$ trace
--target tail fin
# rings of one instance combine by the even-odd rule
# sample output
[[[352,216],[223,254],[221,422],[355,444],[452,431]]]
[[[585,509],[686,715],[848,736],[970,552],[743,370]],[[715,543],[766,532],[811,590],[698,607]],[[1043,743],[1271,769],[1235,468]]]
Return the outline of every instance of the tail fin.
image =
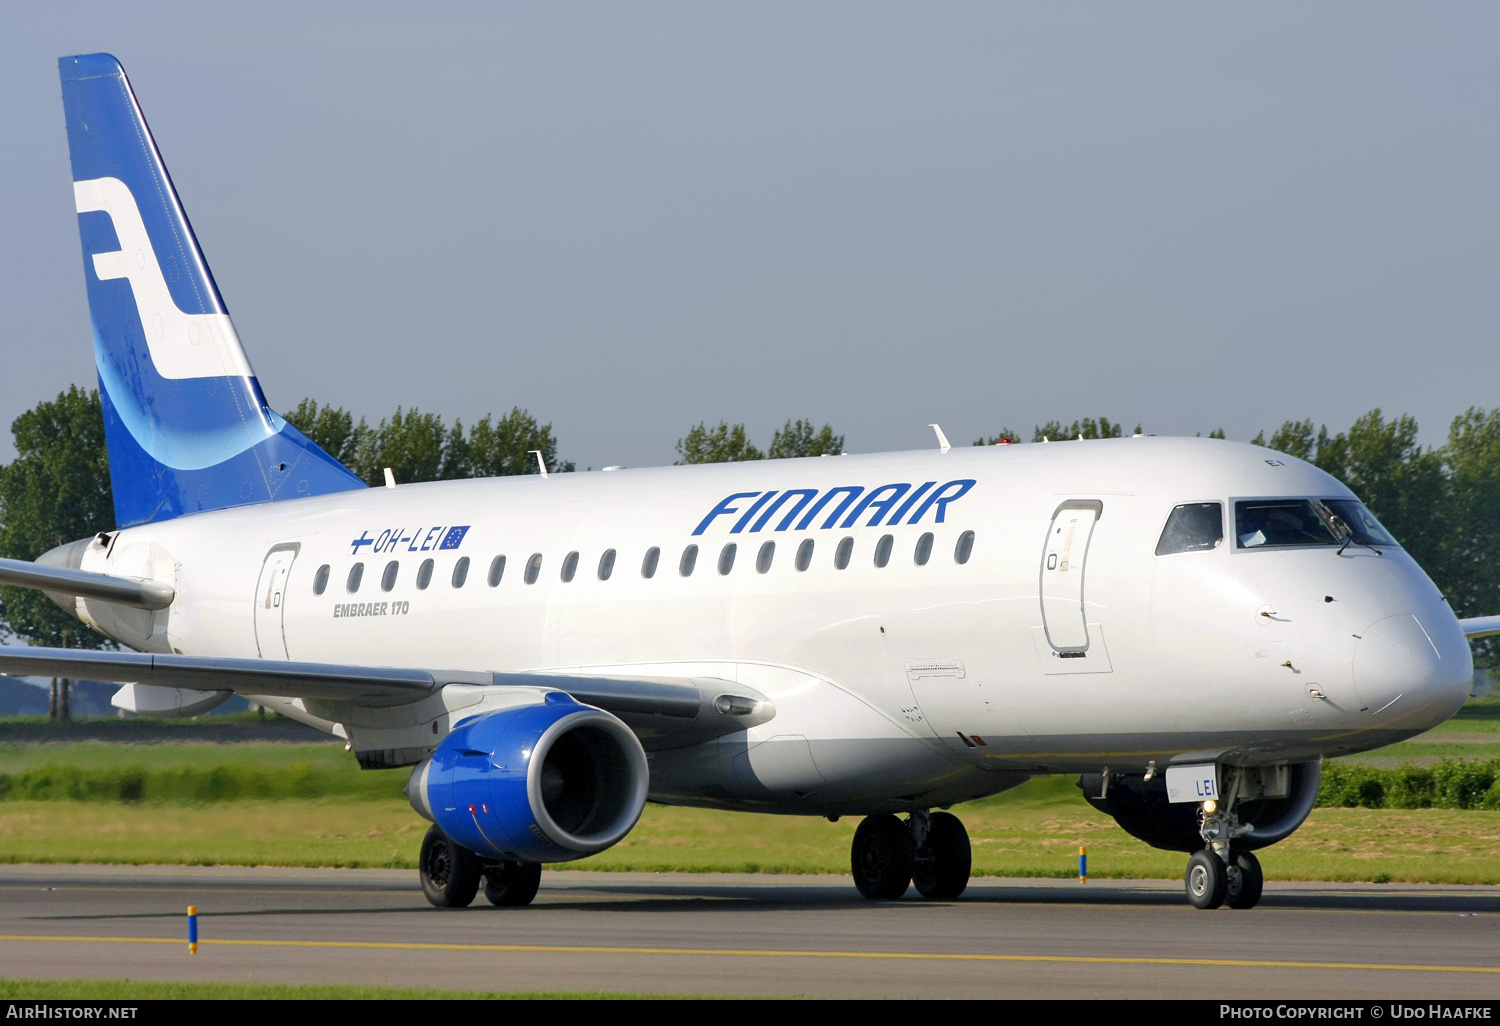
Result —
[[[194,512],[362,488],[363,482],[271,410],[245,356],[216,285],[121,65],[106,53],[61,58],[59,65],[116,514],[119,527],[164,520]]]

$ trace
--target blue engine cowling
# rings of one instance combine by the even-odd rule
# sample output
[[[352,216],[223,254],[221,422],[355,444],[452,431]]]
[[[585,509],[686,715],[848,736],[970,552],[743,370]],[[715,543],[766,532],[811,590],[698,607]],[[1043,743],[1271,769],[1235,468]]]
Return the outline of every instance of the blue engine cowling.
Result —
[[[484,714],[463,722],[413,772],[406,791],[414,810],[437,825],[448,837],[483,857],[538,862],[570,861],[604,850],[621,840],[636,824],[645,804],[649,770],[641,743],[626,725],[606,711],[580,704],[566,693],[550,692],[543,703]]]

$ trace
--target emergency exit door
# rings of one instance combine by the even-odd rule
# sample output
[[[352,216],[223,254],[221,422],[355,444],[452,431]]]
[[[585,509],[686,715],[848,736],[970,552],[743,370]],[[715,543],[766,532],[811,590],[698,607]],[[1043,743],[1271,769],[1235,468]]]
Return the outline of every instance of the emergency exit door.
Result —
[[[286,588],[291,568],[299,549],[297,544],[275,546],[267,555],[257,585],[254,620],[257,646],[261,658],[286,660],[290,658],[284,636],[284,612]]]
[[[1084,593],[1086,561],[1093,529],[1102,512],[1102,503],[1097,500],[1070,500],[1061,504],[1053,514],[1043,551],[1040,572],[1040,600],[1045,634],[1054,651],[1063,657],[1081,656],[1088,651],[1089,639],[1084,610]]]

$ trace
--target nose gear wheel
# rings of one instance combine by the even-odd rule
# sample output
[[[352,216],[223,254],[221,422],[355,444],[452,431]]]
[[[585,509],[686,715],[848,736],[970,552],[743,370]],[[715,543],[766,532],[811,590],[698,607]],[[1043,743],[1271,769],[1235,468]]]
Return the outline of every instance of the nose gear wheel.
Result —
[[[1228,880],[1227,868],[1215,853],[1202,849],[1190,858],[1185,875],[1185,884],[1189,900],[1194,907],[1207,910],[1220,907],[1225,902]]]

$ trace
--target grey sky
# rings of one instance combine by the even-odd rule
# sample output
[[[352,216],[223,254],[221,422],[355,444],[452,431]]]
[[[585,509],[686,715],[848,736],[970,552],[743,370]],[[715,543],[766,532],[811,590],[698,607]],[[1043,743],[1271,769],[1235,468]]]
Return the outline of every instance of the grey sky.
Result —
[[[1500,8],[1492,4],[1053,4],[145,5],[9,5],[1,38],[0,301],[6,313],[0,422],[94,374],[55,59],[105,49],[125,63],[267,395],[281,409],[307,394],[376,419],[401,403],[471,420],[519,404],[555,426],[563,454],[585,465],[670,463],[674,441],[699,419],[745,421],[761,445],[787,417],[832,421],[854,452],[928,446],[935,419],[958,444],[1003,427],[1102,414],[1164,434],[1226,429],[1235,438],[1306,415],[1340,429],[1371,406],[1417,415],[1431,443],[1467,405],[1500,406],[1495,326],[1500,309]]]

